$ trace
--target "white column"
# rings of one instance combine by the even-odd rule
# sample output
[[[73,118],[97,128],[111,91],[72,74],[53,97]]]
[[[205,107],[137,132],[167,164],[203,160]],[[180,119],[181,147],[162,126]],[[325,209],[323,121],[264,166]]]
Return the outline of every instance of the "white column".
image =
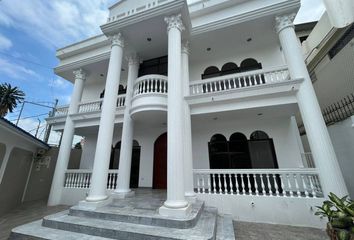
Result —
[[[354,22],[354,4],[353,0],[323,0],[324,3],[330,20],[333,26],[337,28],[342,28],[347,26]]]
[[[289,68],[290,75],[292,79],[304,79],[297,94],[298,104],[309,142],[315,163],[319,173],[322,187],[325,195],[332,191],[340,196],[348,195],[348,193],[334,150],[331,140],[329,136],[315,92],[302,54],[301,47],[296,36],[294,28],[293,21],[295,14],[280,16],[276,18],[276,29],[278,33],[283,52]]]
[[[134,83],[138,76],[138,73],[140,61],[138,56],[133,55],[128,58],[129,64],[127,84],[127,89],[125,103],[124,117],[123,124],[121,145],[119,166],[119,170],[117,188],[115,191],[115,195],[120,198],[123,198],[133,194],[130,188],[131,159],[132,159],[133,136],[134,130],[134,124],[133,120],[130,115],[131,104],[131,100],[133,95],[133,91]]]
[[[168,132],[167,143],[167,199],[162,207],[160,207],[159,212],[161,215],[172,216],[185,216],[190,210],[190,206],[185,199],[184,193],[183,138],[183,128],[184,122],[183,117],[184,113],[183,104],[183,97],[181,59],[181,32],[185,29],[181,19],[181,15],[173,15],[175,16],[166,17],[165,20],[168,26],[168,105],[167,128]]]
[[[109,164],[111,152],[112,141],[114,128],[114,124],[118,92],[118,88],[120,80],[121,71],[123,54],[124,42],[123,38],[120,33],[111,37],[112,43],[111,51],[105,88],[105,93],[103,101],[102,110],[99,128],[92,176],[90,192],[86,200],[88,202],[96,202],[106,200],[108,197],[106,193]]]
[[[189,198],[196,196],[194,191],[193,174],[193,167],[192,144],[191,119],[190,109],[189,105],[185,99],[183,99],[184,116],[183,139],[183,149],[184,171],[184,182],[185,196]],[[183,92],[183,96],[190,96],[189,75],[189,43],[187,40],[182,46],[182,76]]]
[[[48,201],[48,205],[51,206],[60,204],[62,192],[64,185],[65,173],[67,169],[68,164],[72,147],[72,143],[74,135],[74,125],[73,121],[70,116],[70,115],[78,112],[79,103],[80,103],[82,95],[84,84],[86,77],[85,72],[81,69],[80,69],[73,72],[75,76],[75,80],[73,92],[71,98],[70,104],[67,115],[60,146],[53,178],[49,197]]]

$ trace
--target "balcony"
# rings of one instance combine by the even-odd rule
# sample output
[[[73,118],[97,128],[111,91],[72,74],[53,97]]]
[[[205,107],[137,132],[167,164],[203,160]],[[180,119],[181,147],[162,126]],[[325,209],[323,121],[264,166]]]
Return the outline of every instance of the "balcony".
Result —
[[[146,114],[153,115],[163,112],[164,115],[167,110],[167,96],[168,88],[167,77],[162,75],[147,75],[137,78],[134,84],[133,91],[133,96],[132,101],[131,108],[130,112],[133,118],[145,117]]]

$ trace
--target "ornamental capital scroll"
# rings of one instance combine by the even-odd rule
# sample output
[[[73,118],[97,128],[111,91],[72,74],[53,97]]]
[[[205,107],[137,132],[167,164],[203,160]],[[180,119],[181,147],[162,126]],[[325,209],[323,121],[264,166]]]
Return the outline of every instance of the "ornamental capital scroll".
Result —
[[[86,73],[83,69],[79,68],[81,69],[74,70],[73,73],[75,77],[75,81],[77,79],[85,80],[86,78]]]
[[[181,14],[177,14],[179,15],[174,15],[167,17],[164,19],[167,24],[167,29],[168,31],[173,28],[175,28],[182,32],[183,31],[185,30],[185,27],[182,21]]]
[[[285,28],[290,27],[294,28],[294,24],[293,22],[296,16],[296,13],[286,15],[278,16],[275,18],[276,22],[275,27],[277,34]]]
[[[124,46],[124,39],[121,33],[119,33],[114,35],[113,35],[109,37],[111,41],[112,47],[115,46],[119,46],[123,48]]]
[[[129,65],[139,65],[141,63],[141,59],[139,55],[135,53],[133,54],[132,54],[127,57],[126,58],[128,62]]]

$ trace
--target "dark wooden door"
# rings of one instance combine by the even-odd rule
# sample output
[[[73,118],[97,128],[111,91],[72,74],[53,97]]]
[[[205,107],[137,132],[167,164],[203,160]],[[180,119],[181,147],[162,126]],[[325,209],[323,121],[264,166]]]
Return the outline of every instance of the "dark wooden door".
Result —
[[[160,135],[155,142],[154,147],[154,157],[153,176],[153,188],[156,189],[166,189],[167,187],[167,133],[163,133],[165,134]]]
[[[130,184],[130,188],[138,188],[139,182],[139,178],[140,160],[140,153],[141,149],[140,146],[133,146],[131,169]]]

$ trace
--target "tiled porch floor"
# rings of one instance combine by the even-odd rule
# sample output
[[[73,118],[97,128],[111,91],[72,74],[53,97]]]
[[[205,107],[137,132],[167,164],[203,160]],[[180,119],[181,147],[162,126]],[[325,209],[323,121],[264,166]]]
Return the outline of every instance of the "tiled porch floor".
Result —
[[[279,225],[253,223],[239,222],[234,222],[236,240],[284,240],[322,240],[328,239],[325,232],[317,229]],[[3,216],[0,216],[0,240],[5,240],[9,235],[12,228],[32,221],[40,219],[43,217],[69,208],[68,206],[62,206],[48,207],[45,200],[29,202],[22,205]],[[138,189],[139,193],[147,194],[151,194],[151,190],[142,190]],[[157,195],[164,195],[165,193],[157,190]]]

